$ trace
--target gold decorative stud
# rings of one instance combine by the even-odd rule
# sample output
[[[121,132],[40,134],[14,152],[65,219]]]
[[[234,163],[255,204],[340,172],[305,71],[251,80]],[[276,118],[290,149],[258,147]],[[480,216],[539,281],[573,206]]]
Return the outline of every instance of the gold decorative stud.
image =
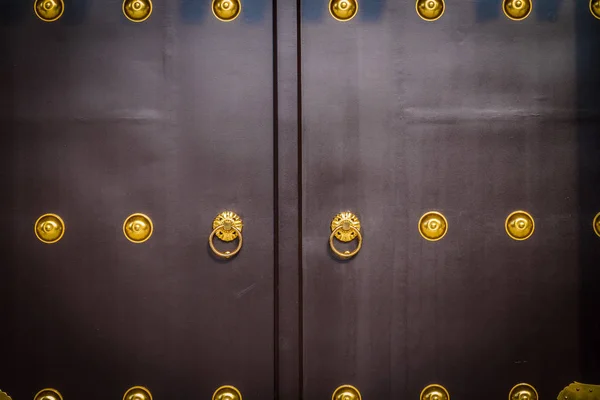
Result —
[[[64,9],[64,4],[63,0],[35,0],[33,7],[35,13],[38,18],[45,22],[53,22],[59,19],[63,15]]]
[[[212,5],[212,10],[215,17],[220,20],[225,22],[229,22],[235,20],[239,15],[241,11],[241,4],[240,0],[213,0]]]
[[[532,10],[532,0],[503,0],[502,7],[504,13],[510,20],[520,21],[528,17]]]
[[[512,388],[508,395],[509,400],[538,400],[538,394],[536,390],[532,385],[525,383],[519,383]]]
[[[420,395],[420,400],[450,400],[450,396],[448,391],[442,385],[436,384],[432,384],[425,387],[422,391]]]
[[[135,213],[127,217],[123,225],[123,230],[125,237],[129,240],[134,243],[142,243],[148,240],[151,236],[153,232],[153,224],[151,220],[147,215],[140,213]]]
[[[508,216],[505,222],[505,228],[508,235],[513,239],[519,241],[525,240],[529,238],[534,233],[535,225],[533,217],[528,213],[524,211],[520,210],[512,213]]]
[[[34,400],[63,400],[62,396],[56,389],[48,388],[47,388],[40,391],[34,396]]]
[[[440,213],[435,211],[431,211],[426,213],[421,217],[419,221],[418,226],[419,231],[423,238],[429,241],[437,241],[441,239],[446,235],[448,228],[448,223],[445,217]]]
[[[59,215],[48,213],[50,214],[45,214],[38,218],[34,226],[34,231],[37,238],[41,241],[48,244],[56,243],[64,236],[65,228],[64,222]]]
[[[152,1],[150,0],[124,0],[122,6],[122,10],[126,18],[133,22],[142,22],[149,18],[153,10]]]
[[[592,14],[595,18],[600,19],[600,0],[590,0],[589,4],[590,10]]]
[[[593,224],[592,222],[594,232],[600,237],[600,213],[598,213],[593,220]]]
[[[362,400],[361,395],[357,388],[351,385],[342,385],[335,390],[332,395],[332,400]]]
[[[152,400],[152,396],[150,392],[147,388],[140,386],[134,386],[127,390],[123,396],[123,400]]]
[[[445,9],[445,5],[444,0],[416,0],[416,12],[423,20],[428,21],[434,21],[440,18],[444,13]]]
[[[239,390],[234,387],[229,385],[225,385],[218,388],[214,393],[211,400],[242,400],[242,396]]]
[[[330,229],[331,227],[331,234],[329,240],[330,247],[333,253],[340,258],[347,259],[354,257],[361,250],[363,238],[360,231],[361,227],[360,222],[357,216],[348,210],[347,212],[342,212],[336,215],[331,222]],[[352,251],[346,251],[342,252],[337,249],[334,244],[334,238],[342,242],[349,242],[355,239],[358,239],[357,247]]]
[[[213,229],[209,237],[209,244],[212,251],[218,256],[224,258],[230,258],[236,255],[241,250],[243,242],[242,230],[243,228],[243,222],[237,214],[231,211],[224,211],[215,218],[212,225]],[[214,242],[215,235],[221,240],[225,242],[230,242],[239,237],[238,247],[233,251],[228,251],[222,252],[216,249]]]
[[[12,400],[10,396],[6,393],[0,390],[0,400]]]
[[[358,8],[358,0],[330,0],[329,5],[329,9],[330,13],[334,19],[338,20],[343,22],[351,20],[357,14]]]

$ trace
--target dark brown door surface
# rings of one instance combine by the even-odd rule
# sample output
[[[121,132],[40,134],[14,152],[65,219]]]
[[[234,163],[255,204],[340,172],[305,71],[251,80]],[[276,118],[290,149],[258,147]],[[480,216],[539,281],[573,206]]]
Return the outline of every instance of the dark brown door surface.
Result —
[[[34,15],[31,1],[13,1],[3,6],[1,71],[2,199],[3,248],[0,259],[0,388],[16,399],[31,399],[40,388],[56,388],[65,398],[121,399],[129,386],[147,386],[155,399],[210,399],[217,387],[232,384],[248,399],[272,398],[274,384],[273,241],[273,40],[271,3],[259,0],[244,2],[241,15],[234,22],[221,22],[213,16],[209,1],[154,1],[151,17],[139,24],[125,18],[119,1],[66,1],[64,15],[52,24],[41,21]],[[207,241],[216,214],[230,209],[243,219],[243,247],[238,257],[225,261],[213,256]],[[67,226],[63,238],[54,244],[42,244],[34,234],[34,222],[44,213],[57,213]],[[127,240],[122,229],[124,220],[135,211],[149,216],[155,228],[149,240],[138,245]],[[217,240],[218,248],[232,250],[228,245]]]
[[[591,226],[594,215],[600,211],[598,115],[597,97],[599,22],[590,14],[587,2],[534,1],[533,13],[520,23],[506,18],[497,1],[447,2],[444,15],[432,23],[417,16],[414,2],[359,1],[357,16],[346,22],[335,21],[320,1],[303,1],[301,63],[302,93],[302,179],[304,399],[327,399],[338,385],[349,384],[358,388],[364,399],[416,399],[427,384],[442,384],[456,399],[505,398],[513,386],[523,381],[534,386],[542,399],[553,399],[571,381],[600,382],[598,335],[598,300],[591,287],[599,283],[597,270],[600,243]],[[359,254],[345,262],[333,257],[328,245],[331,220],[337,213],[350,210],[359,217],[364,240]],[[516,210],[528,211],[536,223],[531,238],[519,242],[508,237],[504,226],[507,215]],[[417,230],[421,216],[430,211],[440,212],[448,220],[447,234],[439,241],[426,241]],[[335,240],[342,252],[349,248]]]

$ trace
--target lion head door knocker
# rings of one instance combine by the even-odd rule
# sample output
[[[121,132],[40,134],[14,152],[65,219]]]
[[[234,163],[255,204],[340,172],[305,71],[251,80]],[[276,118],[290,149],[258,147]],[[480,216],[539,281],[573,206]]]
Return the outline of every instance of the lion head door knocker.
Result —
[[[64,4],[63,0],[35,0],[33,5],[34,11],[37,17],[41,20],[45,22],[53,22],[59,19],[63,15],[64,9]]]
[[[422,391],[419,398],[421,400],[450,400],[450,396],[448,391],[442,385],[436,384],[432,384],[425,387]]]
[[[332,17],[338,21],[343,22],[349,21],[355,17],[358,11],[358,0],[330,0],[329,5],[329,11]]]
[[[596,235],[600,237],[600,213],[598,213],[594,218],[592,223],[593,229]]]
[[[229,22],[234,20],[240,15],[241,11],[241,4],[240,0],[213,0],[212,5],[212,11],[214,16],[219,20],[225,22]]]
[[[140,213],[134,213],[128,217],[124,222],[123,227],[123,231],[126,238],[130,241],[134,243],[142,243],[148,240],[152,236],[153,232],[153,224],[151,219],[147,215]]]
[[[435,21],[441,17],[444,13],[445,9],[445,5],[444,0],[416,0],[416,12],[423,20],[428,21]]]
[[[55,389],[49,388],[47,388],[40,391],[34,396],[34,400],[63,400],[63,398],[61,394]]]
[[[239,253],[242,247],[243,241],[242,231],[243,227],[243,222],[237,214],[231,211],[224,211],[215,218],[212,225],[213,229],[208,239],[211,250],[219,257],[228,259]],[[215,247],[214,240],[215,236],[223,242],[231,242],[238,238],[238,244],[235,250],[222,252]]]
[[[333,219],[330,226],[331,230],[331,234],[329,238],[329,244],[332,251],[335,255],[342,259],[348,259],[354,257],[360,250],[362,246],[362,238],[360,222],[357,216],[351,212],[348,211],[337,214]],[[336,247],[334,243],[336,239],[341,242],[347,243],[357,239],[358,241],[356,248],[351,251],[339,251]]]
[[[214,393],[211,400],[242,400],[242,396],[239,390],[234,387],[229,385],[225,385],[218,388]]]
[[[44,243],[49,244],[56,243],[63,238],[65,231],[65,224],[61,217],[55,214],[44,214],[37,219],[34,226],[34,231],[37,238]]]
[[[505,15],[510,19],[515,21],[519,21],[523,20],[529,16],[532,10],[532,0],[503,0],[502,9]]]
[[[448,228],[448,222],[444,216],[444,215],[436,211],[431,211],[424,214],[420,219],[418,224],[418,228],[420,233],[423,238],[429,241],[437,241],[442,239],[446,235]]]
[[[152,2],[151,0],[124,0],[122,6],[122,11],[126,18],[133,22],[142,22],[148,19],[152,13],[153,9]]]
[[[535,223],[533,217],[528,213],[524,211],[520,210],[511,213],[507,218],[505,222],[505,229],[508,235],[513,239],[517,241],[521,241],[525,240],[529,238],[533,235],[535,228]]]
[[[573,382],[561,391],[557,398],[559,400],[600,400],[600,385],[583,384],[578,382]]]
[[[590,10],[592,14],[595,18],[600,19],[600,0],[590,0],[589,4]]]
[[[338,387],[332,394],[332,400],[362,400],[361,394],[357,388],[351,385],[346,384]]]
[[[142,386],[134,386],[127,390],[123,396],[123,400],[152,400],[152,396],[149,390],[146,388]]]
[[[519,383],[512,388],[509,393],[509,400],[538,400],[538,394],[536,390],[532,385],[525,383]]]

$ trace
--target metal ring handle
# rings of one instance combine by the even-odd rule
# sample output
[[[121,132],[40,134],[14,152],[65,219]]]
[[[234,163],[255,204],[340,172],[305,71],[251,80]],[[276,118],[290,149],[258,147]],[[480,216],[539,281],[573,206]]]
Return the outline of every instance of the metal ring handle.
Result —
[[[224,225],[219,225],[212,231],[208,239],[211,250],[218,256],[224,258],[230,258],[236,255],[241,250],[243,242],[243,237],[240,229],[234,226],[231,227],[236,231],[238,235],[239,241],[237,248],[232,252],[228,251],[224,252],[219,252],[214,245],[213,240],[214,242],[214,237],[217,231],[224,228]]]
[[[330,236],[329,241],[330,247],[333,252],[339,257],[343,259],[348,259],[354,257],[360,250],[362,246],[362,236],[360,232],[357,228],[352,225],[349,226],[349,229],[355,232],[357,236],[358,242],[357,247],[351,252],[347,251],[343,252],[343,253],[336,249],[333,242],[336,234],[339,230],[343,229],[343,225],[340,225],[333,230]]]

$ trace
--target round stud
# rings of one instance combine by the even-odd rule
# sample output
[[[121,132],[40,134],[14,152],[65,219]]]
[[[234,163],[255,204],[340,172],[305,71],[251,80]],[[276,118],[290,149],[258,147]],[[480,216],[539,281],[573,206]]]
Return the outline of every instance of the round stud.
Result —
[[[148,240],[151,236],[153,232],[153,224],[151,220],[147,215],[139,213],[135,213],[127,217],[123,225],[123,230],[125,237],[129,240],[134,243],[142,243]]]
[[[357,0],[330,0],[329,5],[329,9],[330,13],[334,19],[338,20],[343,22],[351,20],[357,14],[358,8],[358,4]]]
[[[64,236],[65,228],[65,224],[61,217],[55,214],[44,214],[36,220],[34,227],[34,231],[37,238],[41,241],[48,244],[56,243]]]
[[[34,400],[63,400],[62,396],[56,389],[48,388],[47,388],[40,391],[34,396]]]
[[[434,21],[440,18],[443,14],[445,10],[445,5],[444,0],[416,0],[416,12],[423,20],[428,21]]]
[[[140,386],[134,386],[127,390],[123,396],[123,400],[152,400],[152,396],[150,392],[147,388]]]
[[[598,213],[595,217],[593,221],[593,229],[596,234],[596,235],[600,237],[600,213]]]
[[[133,22],[142,22],[149,18],[153,10],[152,1],[150,0],[123,0],[122,10],[126,18]]]
[[[505,228],[508,235],[513,239],[519,241],[525,240],[529,238],[534,233],[535,225],[533,217],[528,213],[524,211],[519,210],[512,213],[507,217],[505,224]]]
[[[40,19],[45,22],[53,22],[59,19],[63,15],[64,9],[64,4],[63,0],[36,0],[33,6],[36,16]]]
[[[242,396],[239,390],[235,387],[228,385],[219,387],[213,394],[212,400],[242,400]]]
[[[435,211],[431,211],[424,214],[420,219],[418,224],[418,228],[420,233],[423,238],[429,241],[437,241],[441,239],[446,235],[448,228],[448,223],[445,217],[440,213]]]
[[[590,0],[589,4],[590,10],[592,14],[595,18],[600,19],[600,0]]]
[[[525,383],[519,383],[513,387],[509,393],[509,400],[538,400],[538,394],[536,390],[532,385]]]
[[[0,390],[0,400],[12,400],[10,396],[6,393]]]
[[[420,395],[420,400],[450,400],[450,396],[448,391],[442,385],[436,384],[432,384],[425,387],[422,391]]]
[[[361,394],[357,388],[351,385],[342,385],[335,390],[332,395],[332,400],[362,400]]]
[[[532,0],[503,0],[502,7],[504,14],[510,19],[516,21],[520,21],[528,17],[532,10]]]
[[[239,15],[241,11],[241,4],[240,0],[213,0],[212,5],[212,10],[215,17],[220,20],[225,22],[229,22],[235,20]]]

